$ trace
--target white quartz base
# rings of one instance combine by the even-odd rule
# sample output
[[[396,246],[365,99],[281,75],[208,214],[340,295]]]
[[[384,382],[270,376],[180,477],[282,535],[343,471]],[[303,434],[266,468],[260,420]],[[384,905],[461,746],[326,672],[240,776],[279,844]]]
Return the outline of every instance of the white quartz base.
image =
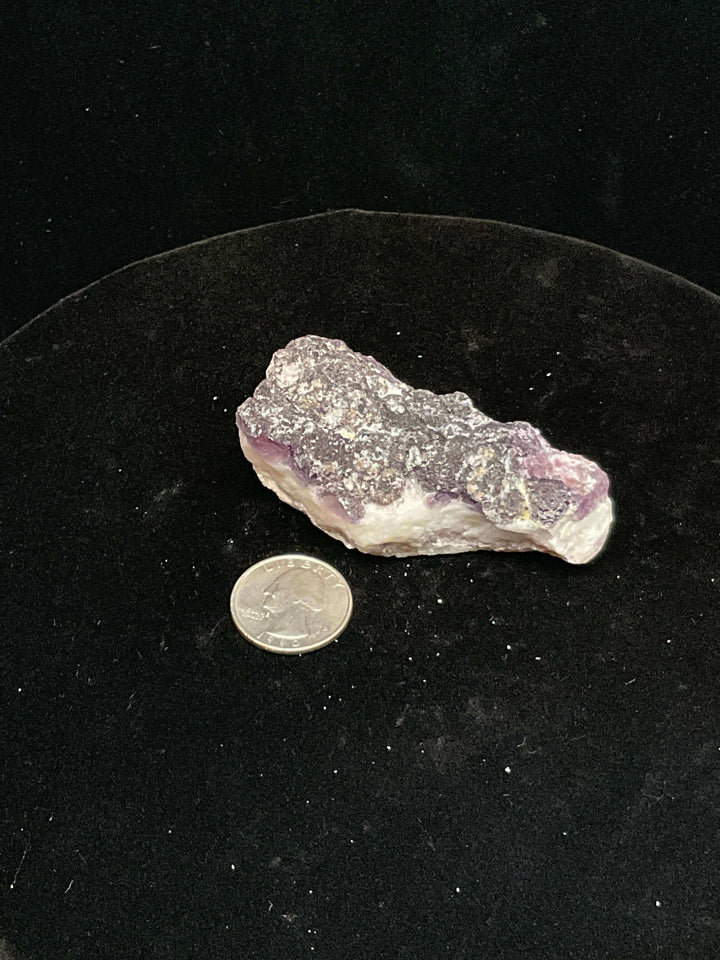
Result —
[[[337,509],[323,502],[312,485],[303,484],[289,465],[267,461],[240,433],[242,452],[252,464],[261,482],[285,502],[308,515],[314,524],[349,547],[366,553],[397,557],[457,553],[481,550],[504,551],[538,550],[555,555],[573,564],[581,564],[592,560],[602,549],[613,521],[612,499],[608,498],[583,520],[563,519],[549,530],[527,520],[519,520],[504,528],[490,522],[475,508],[460,499],[429,505],[430,496],[411,480],[402,499],[386,506],[374,504],[369,505],[363,518],[356,524],[339,515]]]

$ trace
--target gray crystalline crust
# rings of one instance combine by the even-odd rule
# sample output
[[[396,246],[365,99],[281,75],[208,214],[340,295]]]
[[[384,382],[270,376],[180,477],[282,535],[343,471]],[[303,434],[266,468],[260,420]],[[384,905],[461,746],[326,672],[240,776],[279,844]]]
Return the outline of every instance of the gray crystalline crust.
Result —
[[[261,480],[285,501],[306,512],[320,528],[362,551],[400,556],[484,549],[515,550],[540,549],[579,564],[593,558],[604,544],[613,519],[607,475],[593,462],[552,448],[537,430],[526,422],[499,423],[477,410],[467,395],[457,392],[441,396],[404,384],[375,359],[353,352],[343,341],[305,335],[274,354],[264,380],[236,412],[242,448]]]

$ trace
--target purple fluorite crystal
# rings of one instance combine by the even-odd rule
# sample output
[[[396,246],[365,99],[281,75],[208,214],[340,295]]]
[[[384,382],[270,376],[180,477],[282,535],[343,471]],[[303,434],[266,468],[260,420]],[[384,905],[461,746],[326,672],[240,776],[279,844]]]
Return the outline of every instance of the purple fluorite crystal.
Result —
[[[274,354],[264,380],[236,412],[242,448],[264,484],[293,506],[305,511],[320,528],[364,552],[401,556],[477,550],[544,550],[577,564],[591,560],[604,546],[613,518],[607,475],[593,461],[552,448],[536,428],[523,421],[500,423],[479,412],[463,392],[439,395],[404,384],[375,359],[353,352],[343,341],[305,335]]]

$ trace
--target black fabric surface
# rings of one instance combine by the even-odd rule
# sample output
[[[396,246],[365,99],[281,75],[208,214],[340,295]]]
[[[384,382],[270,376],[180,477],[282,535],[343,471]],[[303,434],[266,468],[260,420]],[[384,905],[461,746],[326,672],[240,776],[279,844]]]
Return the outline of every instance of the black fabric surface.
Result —
[[[129,262],[226,231],[345,207],[494,218],[592,240],[665,267],[720,293],[720,96],[720,22],[716,0],[450,0],[202,0],[25,0],[3,4],[0,15],[4,143],[0,158],[0,264],[0,339],[64,296]]]
[[[717,637],[720,588],[717,511],[719,299],[684,280],[606,249],[501,223],[347,211],[223,236],[127,267],[61,302],[0,346],[3,577],[0,955],[17,958],[417,958],[683,958],[716,956],[720,942],[719,888],[720,720]],[[263,488],[239,452],[233,410],[257,385],[274,350],[306,332],[344,339],[417,387],[465,392],[497,419],[529,419],[553,444],[597,459],[611,474],[618,519],[606,550],[590,565],[578,568],[541,554],[473,554],[396,561],[349,552]],[[301,658],[275,657],[246,643],[234,629],[227,609],[231,586],[247,565],[289,550],[309,553],[335,564],[352,585],[356,613],[338,643]]]

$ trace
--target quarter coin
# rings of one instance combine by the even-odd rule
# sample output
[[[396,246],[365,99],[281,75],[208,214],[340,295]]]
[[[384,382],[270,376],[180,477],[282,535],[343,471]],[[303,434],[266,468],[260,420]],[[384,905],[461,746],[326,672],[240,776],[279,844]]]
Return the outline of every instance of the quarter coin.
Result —
[[[246,639],[264,650],[282,654],[302,654],[318,649],[335,640],[346,627],[352,613],[352,595],[348,583],[336,569],[323,561],[300,554],[286,554],[265,559],[247,569],[236,582],[231,594],[230,607],[232,618],[237,628]]]

